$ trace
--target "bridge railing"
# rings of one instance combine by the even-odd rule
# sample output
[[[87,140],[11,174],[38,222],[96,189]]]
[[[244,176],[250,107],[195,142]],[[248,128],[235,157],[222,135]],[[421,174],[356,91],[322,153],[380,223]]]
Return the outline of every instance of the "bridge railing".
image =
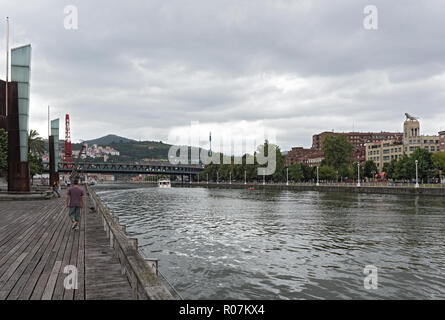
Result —
[[[113,174],[124,173],[131,174],[169,174],[186,175],[191,174],[195,175],[199,173],[203,170],[203,167],[199,165],[178,165],[167,163],[147,164],[114,163],[82,163],[77,166],[77,172],[94,173],[108,173]],[[73,168],[73,163],[59,163],[58,168],[58,172],[71,172]],[[44,171],[49,172],[49,165],[44,162]]]
[[[90,186],[86,185],[87,194],[97,213],[102,217],[104,229],[110,240],[110,247],[114,249],[115,253],[119,260],[121,265],[123,274],[126,274],[133,291],[133,297],[136,299],[147,300],[172,300],[173,296],[163,283],[157,276],[157,259],[152,259],[148,260],[143,258],[138,250],[138,242],[136,238],[128,238],[125,233],[125,226],[120,224],[118,217],[114,216],[111,212]]]

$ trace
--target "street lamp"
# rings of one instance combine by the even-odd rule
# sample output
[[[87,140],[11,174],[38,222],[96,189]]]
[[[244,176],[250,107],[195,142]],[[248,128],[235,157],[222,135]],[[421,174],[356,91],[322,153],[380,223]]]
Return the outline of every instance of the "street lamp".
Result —
[[[317,175],[317,179],[316,186],[319,186],[319,168],[317,165],[316,169]]]
[[[419,188],[418,177],[418,160],[415,160],[416,170],[416,181],[415,188]]]
[[[357,163],[358,174],[357,187],[360,187],[360,163]]]
[[[286,185],[289,185],[289,181],[288,172],[288,167],[286,168],[287,174],[287,180]]]

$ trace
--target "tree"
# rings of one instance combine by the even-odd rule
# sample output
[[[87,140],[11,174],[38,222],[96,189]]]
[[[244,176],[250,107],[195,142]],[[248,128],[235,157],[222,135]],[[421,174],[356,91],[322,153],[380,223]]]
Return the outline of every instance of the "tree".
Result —
[[[45,144],[43,138],[39,136],[39,133],[35,130],[31,129],[29,134],[28,137],[28,153],[31,153],[36,155],[40,155],[44,153],[45,151]]]
[[[330,166],[324,165],[319,168],[319,179],[322,180],[326,180],[330,181],[338,179],[337,178],[337,173],[336,169]]]
[[[386,177],[390,179],[394,179],[395,178],[394,176],[395,168],[397,161],[398,160],[394,159],[389,163],[384,163],[382,170],[382,172],[384,172],[386,173]]]
[[[368,178],[374,178],[375,174],[378,174],[378,170],[377,166],[375,162],[371,160],[367,160],[364,167],[364,176]]]
[[[419,148],[412,153],[412,154],[410,158],[413,162],[415,168],[415,160],[418,160],[418,173],[419,179],[421,179],[427,181],[429,177],[433,177],[436,173],[434,169],[433,161],[432,157],[432,153],[427,150]]]
[[[444,172],[445,170],[445,152],[437,152],[432,155],[432,159],[434,167],[438,170],[442,172]]]
[[[304,179],[304,175],[302,167],[300,163],[297,162],[295,163],[289,167],[289,180],[294,181],[300,181]]]
[[[348,167],[351,163],[353,148],[352,144],[348,141],[345,135],[339,135],[335,136],[329,136],[324,140],[323,147],[324,156],[325,160],[325,164],[332,167],[337,170],[343,167]]]
[[[409,180],[414,178],[415,176],[415,164],[410,157],[408,157],[405,153],[402,158],[394,162],[394,171],[392,175],[393,179],[404,180]]]
[[[34,175],[38,174],[42,174],[43,170],[43,166],[42,159],[38,156],[34,154],[30,153],[28,154],[28,158],[30,169],[30,173],[32,181],[33,184],[33,179]]]
[[[360,179],[364,179],[362,178],[365,177],[364,171],[364,167],[360,166],[357,165],[357,162],[356,162],[354,163],[353,164],[351,168],[352,174],[352,176],[350,178],[357,180],[358,178],[358,166],[360,169]]]
[[[316,169],[315,167],[311,167],[307,165],[302,164],[301,166],[303,174],[303,177],[304,181],[311,181],[316,179]]]
[[[0,176],[7,172],[8,170],[8,136],[7,132],[3,129],[0,129]]]
[[[337,170],[338,174],[338,179],[350,179],[356,177],[357,177],[356,169],[357,169],[356,167],[343,165]]]

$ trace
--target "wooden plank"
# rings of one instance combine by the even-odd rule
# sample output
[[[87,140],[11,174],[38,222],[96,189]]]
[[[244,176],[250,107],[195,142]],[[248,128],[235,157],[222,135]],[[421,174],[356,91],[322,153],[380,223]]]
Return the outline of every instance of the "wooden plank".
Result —
[[[42,242],[46,239],[47,235],[45,227],[46,223],[43,223],[41,229],[29,234],[30,237],[22,243],[20,250],[25,250],[29,251],[29,255],[27,256],[26,260],[24,260],[22,265],[17,269],[13,275],[6,284],[2,283],[0,286],[1,290],[0,291],[0,298],[4,299],[5,295],[9,295],[8,290],[10,290],[20,278],[23,272],[26,268],[30,261],[38,250],[38,249]],[[15,255],[16,255],[20,252],[18,249]],[[39,233],[42,232],[43,234]]]
[[[36,299],[39,295],[43,294],[43,290],[52,268],[56,260],[59,249],[62,244],[66,244],[64,240],[67,234],[71,229],[67,224],[67,217],[63,213],[65,212],[61,209],[59,213],[62,222],[60,226],[60,231],[57,237],[52,240],[48,248],[32,273],[30,278],[21,292],[18,298],[21,299],[30,299],[35,292],[34,299]],[[64,208],[63,204],[61,208]]]
[[[26,257],[28,254],[28,252],[23,252],[10,266],[2,276],[0,279],[0,286],[10,278],[14,272],[19,266]]]
[[[42,300],[51,300],[59,273],[60,273],[60,269],[62,264],[62,261],[56,261],[52,270],[48,281],[46,287],[42,296]]]
[[[79,241],[79,248],[77,265],[79,274],[78,275],[78,288],[75,292],[74,299],[77,300],[85,300],[85,234],[86,222],[88,211],[88,206],[86,205],[84,210],[81,213],[81,221]]]
[[[68,233],[68,237],[66,241],[66,245],[64,249],[65,250],[59,250],[58,258],[59,257],[61,257],[63,267],[69,265],[73,247],[75,237],[78,232],[70,228],[70,232]],[[63,299],[63,297],[65,289],[63,285],[63,282],[65,277],[64,273],[58,277],[55,290],[53,296],[53,300],[59,300]]]
[[[68,254],[67,259],[67,264],[74,266],[77,268],[77,273],[79,267],[77,264],[78,260],[77,258],[78,256],[79,246],[80,230],[75,230],[74,232],[73,230],[73,236],[74,234],[72,245],[71,252],[67,253]],[[75,291],[74,289],[68,289],[64,288],[61,299],[66,300],[73,300]],[[81,211],[81,219],[82,219],[82,213],[83,209]],[[80,223],[81,225],[82,220],[81,220]],[[79,229],[80,229],[81,226],[79,226]]]
[[[48,256],[51,251],[54,242],[58,240],[62,230],[61,226],[64,224],[63,219],[59,219],[53,226],[53,228],[50,233],[51,235],[46,242],[45,245],[40,247],[37,253],[30,262],[22,276],[16,284],[10,293],[7,299],[12,300],[18,299],[20,294],[25,286],[28,285],[29,287],[33,286],[38,279],[38,272],[35,272],[36,268],[41,261],[46,261],[46,257]],[[31,276],[34,275],[34,278]]]
[[[16,235],[11,241],[2,245],[3,250],[8,252],[0,260],[0,276],[4,270],[4,269],[7,264],[8,259],[15,257],[29,245],[33,235],[37,235],[42,232],[42,226],[40,229],[37,224],[32,222],[32,224],[29,224],[27,229],[18,230],[22,233],[20,235]],[[43,227],[47,225],[49,219],[51,219],[51,210],[46,215],[42,216],[42,220],[41,220]]]
[[[54,264],[58,260],[62,260],[65,249],[67,245],[67,242],[72,231],[70,226],[65,223],[61,225],[63,239],[61,241],[55,243],[52,249],[51,254],[42,269],[40,275],[39,273],[39,278],[35,287],[33,290],[31,295],[28,299],[35,300],[41,299],[46,283],[48,280],[52,269]],[[56,284],[56,291],[57,289],[57,282]]]
[[[49,201],[37,201],[29,202],[11,201],[0,203],[0,299],[74,299],[78,300],[89,299],[132,299],[132,291],[126,276],[121,274],[121,266],[119,261],[110,245],[110,241],[103,229],[103,223],[99,214],[95,213],[88,213],[89,204],[81,213],[80,231],[72,231],[65,203],[65,192],[62,192],[62,198]],[[66,265],[73,265],[77,267],[78,273],[78,288],[74,290],[68,290],[64,288],[63,283],[66,275],[62,271]]]
[[[19,279],[21,278],[24,272],[24,271],[29,264],[30,261],[34,256],[38,250],[40,246],[40,244],[46,240],[48,236],[48,233],[44,233],[38,240],[30,253],[20,265],[6,283],[3,285],[0,284],[0,299],[5,299],[9,294],[11,290]]]
[[[114,250],[110,248],[109,241],[104,230],[101,216],[97,212],[89,214],[86,220],[85,249],[85,273],[86,299],[96,299],[100,300],[105,299],[133,299],[132,291],[126,276],[121,274],[121,267],[118,259],[114,255]],[[86,207],[89,207],[89,201]]]

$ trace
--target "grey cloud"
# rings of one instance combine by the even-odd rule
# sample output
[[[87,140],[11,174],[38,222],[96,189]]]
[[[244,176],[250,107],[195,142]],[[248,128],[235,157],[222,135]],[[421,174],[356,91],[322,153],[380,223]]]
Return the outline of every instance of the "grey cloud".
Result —
[[[31,126],[45,133],[46,105],[51,104],[54,116],[63,117],[66,112],[72,115],[73,140],[92,138],[110,133],[115,133],[138,139],[166,140],[170,129],[197,120],[203,123],[265,120],[268,125],[278,130],[278,142],[284,150],[296,145],[310,145],[312,133],[334,129],[338,131],[355,129],[366,130],[400,130],[403,113],[407,111],[419,116],[429,124],[435,124],[434,119],[444,119],[444,91],[445,47],[442,43],[445,31],[445,8],[440,0],[422,1],[372,1],[379,8],[379,31],[369,31],[362,29],[363,9],[369,1],[285,1],[241,1],[237,0],[219,1],[154,1],[69,1],[79,8],[79,30],[69,32],[63,28],[63,3],[55,0],[36,0],[31,7],[28,0],[1,2],[0,11],[11,16],[11,37],[13,46],[31,42],[33,46],[31,101]],[[439,123],[432,128],[422,127],[428,132],[445,126]],[[0,45],[4,43],[4,34],[0,32]]]

